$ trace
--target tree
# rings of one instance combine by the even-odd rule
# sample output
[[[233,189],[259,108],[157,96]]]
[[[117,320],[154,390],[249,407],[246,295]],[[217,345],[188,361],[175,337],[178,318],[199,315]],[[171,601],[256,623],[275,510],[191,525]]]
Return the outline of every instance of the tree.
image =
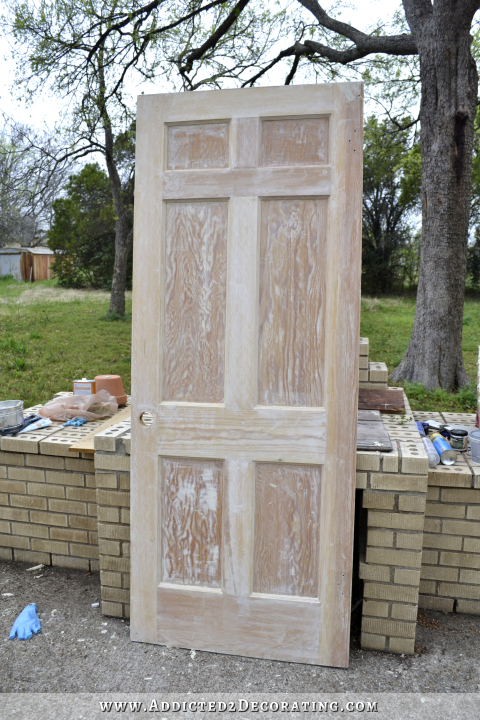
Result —
[[[406,263],[413,234],[408,222],[410,213],[417,207],[420,195],[420,179],[416,159],[418,155],[418,143],[411,148],[409,129],[399,130],[388,120],[380,121],[371,115],[364,124],[363,216],[362,221],[362,290],[369,294],[390,292],[405,282],[406,276],[412,276],[411,268]]]
[[[108,175],[100,167],[97,163],[86,164],[80,172],[70,177],[65,188],[65,197],[59,198],[53,203],[53,221],[48,234],[48,244],[55,254],[53,270],[60,284],[70,287],[111,287],[115,254],[115,217]]]
[[[420,112],[422,171],[422,244],[415,318],[407,353],[391,377],[448,389],[468,383],[462,356],[462,324],[457,320],[463,313],[471,182],[472,150],[478,86],[477,67],[471,51],[471,28],[480,0],[401,0],[409,32],[386,34],[381,26],[365,33],[327,13],[317,0],[297,0],[275,15],[259,0],[240,0],[236,3],[152,0],[146,4],[133,0],[128,3],[111,0],[101,6],[70,0],[71,6],[80,3],[64,22],[61,28],[75,28],[74,41],[53,44],[39,38],[48,52],[32,54],[41,58],[34,67],[42,73],[48,65],[53,71],[69,52],[83,53],[83,64],[76,63],[75,83],[95,65],[98,52],[116,37],[118,43],[99,64],[114,75],[116,66],[123,63],[124,73],[135,66],[150,78],[163,63],[177,70],[184,89],[196,89],[204,84],[219,88],[224,80],[245,86],[255,84],[279,63],[289,63],[285,83],[290,84],[304,64],[335,77],[336,68],[375,61],[381,55],[397,58],[418,57],[421,92]],[[23,5],[17,5],[16,32],[21,34],[25,27]],[[36,15],[27,35],[35,38],[43,16]],[[278,43],[289,35],[289,45],[278,52]],[[154,52],[154,62],[148,62],[148,52]],[[81,24],[77,14],[86,18]],[[120,79],[112,92],[122,84]]]

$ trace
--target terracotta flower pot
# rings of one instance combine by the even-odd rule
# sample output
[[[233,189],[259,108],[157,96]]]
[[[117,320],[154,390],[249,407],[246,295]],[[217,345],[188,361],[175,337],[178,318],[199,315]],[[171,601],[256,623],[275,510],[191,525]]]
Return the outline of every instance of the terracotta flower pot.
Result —
[[[122,380],[119,375],[99,375],[95,377],[95,387],[96,393],[103,388],[116,398],[118,405],[124,405],[127,401],[127,396],[124,391]]]

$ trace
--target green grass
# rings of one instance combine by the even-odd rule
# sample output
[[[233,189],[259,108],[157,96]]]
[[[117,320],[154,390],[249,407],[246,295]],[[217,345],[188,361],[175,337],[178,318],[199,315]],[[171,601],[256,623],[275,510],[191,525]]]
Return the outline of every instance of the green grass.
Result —
[[[127,296],[127,319],[114,322],[102,322],[108,312],[109,293],[93,291],[64,290],[53,280],[32,284],[20,283],[10,278],[0,278],[0,399],[23,399],[26,407],[49,400],[55,392],[71,390],[73,379],[85,377],[91,379],[99,374],[121,374],[126,393],[130,392],[131,314],[131,298]]]
[[[361,314],[361,335],[369,338],[370,351],[370,360],[386,362],[389,373],[399,364],[407,347],[414,319],[415,303],[414,298],[363,298]],[[475,386],[476,382],[478,347],[480,343],[480,301],[468,299],[465,303],[463,326],[463,351],[465,366],[472,385],[456,393],[448,393],[443,390],[427,391],[423,386],[410,383],[403,384],[413,410],[464,412],[475,412],[477,403]]]
[[[118,374],[122,376],[125,392],[130,393],[131,337],[131,296],[127,294],[126,318],[122,320],[108,314],[109,293],[97,291],[64,290],[53,280],[31,284],[17,282],[11,278],[0,278],[0,399],[23,399],[26,406],[48,401],[58,391],[71,389],[73,379],[86,377],[90,379],[99,374]],[[407,346],[413,322],[415,302],[412,298],[363,298],[362,303],[361,334],[370,339],[370,360],[386,362],[389,372],[399,363]],[[468,299],[465,305],[463,325],[463,346],[466,369],[474,385],[457,393],[448,393],[442,390],[428,392],[421,386],[406,383],[405,387],[413,409],[474,412],[476,408],[475,380],[478,346],[480,342],[480,301]]]

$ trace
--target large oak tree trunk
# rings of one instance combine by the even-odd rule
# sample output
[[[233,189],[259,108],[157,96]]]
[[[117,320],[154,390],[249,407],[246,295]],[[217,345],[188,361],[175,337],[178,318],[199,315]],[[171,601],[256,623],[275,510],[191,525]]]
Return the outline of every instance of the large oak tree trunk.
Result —
[[[455,2],[436,2],[428,18],[413,17],[405,7],[407,18],[418,46],[420,60],[422,95],[420,115],[421,128],[422,184],[422,244],[416,308],[412,334],[406,354],[392,375],[393,380],[406,380],[424,384],[429,390],[439,386],[448,390],[468,383],[462,356],[462,327],[471,182],[472,155],[478,79],[476,67],[470,51],[470,23],[461,24]]]

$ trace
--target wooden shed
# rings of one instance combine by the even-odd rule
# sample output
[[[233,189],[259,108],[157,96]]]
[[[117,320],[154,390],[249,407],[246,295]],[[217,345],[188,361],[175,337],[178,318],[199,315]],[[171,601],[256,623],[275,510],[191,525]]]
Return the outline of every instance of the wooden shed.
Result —
[[[3,275],[11,274],[18,280],[30,282],[40,281],[49,279],[54,276],[50,268],[54,258],[53,251],[45,247],[10,247],[6,248],[0,248],[0,274]]]

